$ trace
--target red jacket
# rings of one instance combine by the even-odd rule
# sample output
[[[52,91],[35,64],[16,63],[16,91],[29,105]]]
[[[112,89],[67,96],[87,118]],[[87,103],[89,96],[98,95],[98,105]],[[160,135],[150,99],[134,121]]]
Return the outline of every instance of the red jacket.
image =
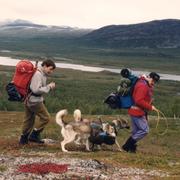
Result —
[[[136,116],[142,116],[146,114],[144,113],[152,109],[152,104],[151,106],[152,100],[153,88],[149,86],[147,81],[143,78],[145,77],[141,77],[135,85],[133,92],[133,99],[135,103],[135,105],[131,107],[128,111],[129,115]]]

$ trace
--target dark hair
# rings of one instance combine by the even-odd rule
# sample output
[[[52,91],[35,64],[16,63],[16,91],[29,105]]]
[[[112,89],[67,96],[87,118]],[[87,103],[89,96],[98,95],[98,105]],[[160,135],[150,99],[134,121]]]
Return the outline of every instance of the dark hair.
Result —
[[[56,67],[55,63],[51,60],[46,60],[42,62],[41,66],[48,66],[46,67],[52,66],[54,70]]]
[[[154,72],[151,72],[149,75],[150,79],[151,78],[156,82],[158,82],[160,78],[160,75]]]

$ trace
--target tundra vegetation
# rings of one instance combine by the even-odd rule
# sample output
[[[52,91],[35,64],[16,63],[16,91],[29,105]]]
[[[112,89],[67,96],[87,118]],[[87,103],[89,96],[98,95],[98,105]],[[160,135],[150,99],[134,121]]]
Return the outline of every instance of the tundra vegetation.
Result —
[[[103,121],[110,121],[121,116],[129,121],[126,110],[110,110],[103,102],[106,96],[113,91],[115,91],[120,81],[120,75],[118,74],[107,72],[94,73],[63,69],[57,69],[54,74],[48,81],[55,81],[57,88],[46,96],[46,104],[52,116],[52,120],[43,132],[42,137],[57,140],[57,143],[49,146],[45,145],[40,146],[31,144],[22,148],[18,147],[18,141],[21,131],[21,126],[23,119],[23,103],[13,102],[8,102],[5,90],[6,84],[11,80],[15,68],[0,66],[0,148],[1,161],[0,172],[0,176],[4,178],[4,171],[8,176],[9,168],[2,156],[6,155],[10,157],[11,164],[13,160],[9,155],[16,157],[27,157],[30,159],[47,158],[46,153],[53,154],[56,159],[64,157],[67,158],[93,159],[102,162],[118,169],[125,167],[140,168],[152,170],[162,170],[169,173],[169,177],[165,177],[162,179],[179,179],[180,175],[180,140],[180,81],[165,81],[161,80],[156,86],[154,94],[154,105],[166,115],[169,124],[167,133],[164,136],[158,135],[166,129],[165,118],[160,119],[158,129],[156,126],[158,118],[156,113],[150,113],[149,121],[150,125],[150,134],[138,144],[138,151],[135,155],[123,152],[117,152],[116,147],[110,146],[103,146],[102,151],[88,152],[83,152],[85,147],[78,147],[73,144],[68,145],[68,149],[75,153],[65,154],[61,153],[60,142],[62,138],[60,134],[60,127],[56,125],[54,118],[57,111],[65,108],[69,110],[69,115],[64,121],[69,121],[73,119],[72,114],[75,108],[81,109],[84,117],[93,120],[101,116]],[[153,35],[152,28],[148,28],[151,32],[141,33],[148,29],[143,27],[140,32],[137,25],[134,26],[135,30],[135,36],[125,29],[127,35],[126,42],[122,38],[121,31],[114,36],[115,40],[108,36],[113,32],[117,33],[116,28],[122,28],[113,26],[107,29],[106,33],[101,37],[96,30],[93,38],[86,36],[86,42],[80,38],[67,35],[67,37],[54,35],[37,36],[35,33],[33,37],[22,33],[15,33],[12,37],[8,31],[1,35],[0,48],[0,56],[4,56],[22,59],[42,60],[46,58],[68,63],[74,63],[104,67],[120,68],[127,67],[134,70],[153,71],[164,73],[180,74],[180,68],[179,64],[180,60],[179,41],[179,22],[167,20],[163,22],[149,22],[154,28]],[[122,145],[131,132],[125,130],[121,130],[118,134],[118,141]],[[144,179],[153,179],[147,175]],[[174,26],[169,29],[169,23]],[[140,33],[140,40],[136,33]],[[160,177],[155,176],[154,179],[160,179]],[[154,23],[159,24],[158,26],[154,26]],[[174,41],[175,34],[177,37]],[[176,27],[173,23],[177,23]],[[12,175],[16,174],[13,171]],[[28,179],[26,175],[25,179]],[[127,177],[126,179],[132,179]]]
[[[58,153],[57,156],[61,157],[62,155],[59,141],[60,142],[62,138],[60,134],[60,127],[55,122],[55,113],[61,109],[67,108],[69,112],[69,116],[64,120],[69,121],[73,119],[72,112],[77,108],[81,109],[84,117],[93,120],[101,116],[103,121],[110,121],[121,116],[129,121],[126,110],[110,110],[103,102],[104,99],[110,92],[115,91],[120,79],[119,74],[107,72],[94,73],[63,69],[57,69],[52,77],[50,77],[48,81],[55,81],[57,85],[56,90],[51,92],[51,94],[46,96],[46,104],[52,116],[52,120],[43,133],[41,137],[57,140],[58,143],[51,146],[42,146],[30,145],[23,148],[19,148],[18,143],[18,139],[21,132],[21,126],[23,119],[23,104],[16,102],[8,102],[5,90],[5,86],[11,79],[14,68],[0,66],[0,85],[1,89],[0,114],[0,123],[1,127],[0,136],[0,144],[1,142],[0,152],[3,154],[9,153],[17,155],[23,152],[36,152],[43,153],[47,152],[52,153]],[[180,99],[179,92],[180,86],[180,82],[170,81],[160,81],[155,88],[154,105],[163,112],[167,118],[169,124],[167,133],[162,136],[158,134],[161,133],[166,129],[165,118],[160,119],[158,129],[156,128],[157,118],[157,113],[150,113],[149,121],[150,125],[150,134],[143,140],[139,144],[137,154],[131,154],[117,151],[116,147],[110,146],[103,146],[103,150],[89,153],[81,153],[86,149],[83,147],[77,147],[72,144],[68,145],[67,149],[74,151],[80,151],[79,153],[69,154],[68,157],[73,157],[85,159],[89,158],[104,162],[118,167],[127,166],[149,169],[158,169],[169,172],[171,177],[179,177],[180,159],[179,153],[180,145],[179,141],[180,135],[180,121],[179,117]],[[120,130],[118,136],[118,140],[122,145],[131,132],[125,130]],[[1,166],[0,171],[4,171],[8,168]]]

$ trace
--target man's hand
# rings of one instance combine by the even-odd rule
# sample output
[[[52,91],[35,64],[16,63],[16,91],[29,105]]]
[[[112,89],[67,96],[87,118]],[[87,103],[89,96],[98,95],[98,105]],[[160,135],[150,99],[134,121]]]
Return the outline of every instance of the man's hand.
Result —
[[[55,87],[55,82],[52,82],[48,84],[48,85],[52,91]]]
[[[152,106],[152,110],[158,112],[159,110],[154,106]]]

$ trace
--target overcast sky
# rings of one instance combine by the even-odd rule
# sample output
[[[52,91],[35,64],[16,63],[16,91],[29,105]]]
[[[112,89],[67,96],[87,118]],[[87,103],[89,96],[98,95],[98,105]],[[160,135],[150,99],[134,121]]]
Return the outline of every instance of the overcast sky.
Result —
[[[21,19],[31,21],[35,23],[48,25],[69,26],[83,28],[97,28],[108,25],[113,24],[131,24],[150,21],[153,20],[172,18],[175,19],[180,19],[180,0],[0,0],[0,22],[9,19]]]

